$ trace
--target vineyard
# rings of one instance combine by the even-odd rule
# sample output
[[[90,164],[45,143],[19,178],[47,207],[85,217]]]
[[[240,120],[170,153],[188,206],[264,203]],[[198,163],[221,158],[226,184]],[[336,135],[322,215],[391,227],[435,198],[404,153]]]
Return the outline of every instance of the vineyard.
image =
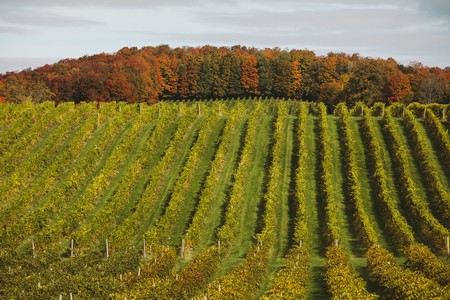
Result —
[[[369,108],[361,104],[352,108],[340,103],[332,113],[322,104],[276,99],[242,99],[217,101],[162,102],[152,105],[115,103],[9,104],[0,106],[0,299],[378,299],[450,299],[450,127],[448,105],[375,105]]]

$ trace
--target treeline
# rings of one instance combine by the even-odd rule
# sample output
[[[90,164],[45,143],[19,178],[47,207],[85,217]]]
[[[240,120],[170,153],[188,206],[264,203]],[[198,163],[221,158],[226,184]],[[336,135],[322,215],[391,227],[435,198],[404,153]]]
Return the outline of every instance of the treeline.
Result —
[[[8,73],[0,76],[0,102],[34,102],[38,103],[48,100],[60,102],[75,101],[120,101],[132,103],[141,102],[153,103],[166,99],[206,99],[242,97],[285,97],[325,103],[330,108],[344,100],[351,106],[356,102],[362,102],[368,105],[378,102],[392,103],[396,102],[407,103],[414,101],[423,103],[440,102],[448,103],[450,99],[450,66],[444,69],[427,67],[416,62],[404,67],[392,59],[377,59],[361,57],[357,54],[331,53],[325,56],[317,56],[314,52],[307,50],[283,50],[276,48],[263,50],[241,46],[223,47],[218,48],[213,46],[173,48],[165,45],[154,47],[124,48],[113,54],[101,54],[74,59],[66,59],[52,65],[47,65],[33,70],[29,69],[16,73]]]

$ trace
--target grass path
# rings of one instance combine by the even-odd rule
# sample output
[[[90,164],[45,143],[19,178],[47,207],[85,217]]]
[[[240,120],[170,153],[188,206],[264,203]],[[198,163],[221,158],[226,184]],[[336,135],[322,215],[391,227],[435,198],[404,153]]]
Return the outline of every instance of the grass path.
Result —
[[[387,143],[382,131],[382,118],[374,118],[374,127],[376,136],[380,145],[382,156],[383,163],[387,176],[386,180],[390,194],[390,195],[397,205],[397,208],[400,212],[405,218],[405,220],[408,220],[407,215],[400,201],[400,192],[397,187],[393,163],[389,153]],[[400,245],[395,244],[395,240],[393,246],[397,248],[397,251],[393,251],[396,255],[402,257],[402,255],[398,249]],[[419,236],[415,236],[416,240]]]
[[[293,227],[293,223],[291,218],[294,214],[289,209],[294,205],[290,202],[293,201],[293,196],[291,196],[294,192],[291,188],[291,181],[293,181],[291,168],[292,168],[294,129],[294,125],[295,117],[291,116],[287,116],[285,125],[284,132],[285,138],[283,142],[281,163],[283,168],[281,182],[279,183],[280,207],[277,218],[278,223],[276,227],[278,232],[272,257],[268,264],[268,275],[263,283],[261,288],[256,295],[256,299],[264,294],[270,286],[272,280],[276,273],[284,264],[284,256],[292,243]]]
[[[142,172],[139,178],[137,178],[135,183],[133,187],[133,191],[131,191],[130,200],[125,206],[120,213],[117,219],[117,224],[121,224],[125,218],[126,219],[133,209],[138,201],[140,200],[140,196],[143,192],[145,188],[146,183],[153,169],[164,154],[164,152],[172,137],[175,130],[176,130],[177,120],[171,124],[167,128],[167,130],[163,138],[159,140],[159,144],[155,152],[147,154],[153,156],[151,161]]]
[[[372,176],[369,172],[370,169],[367,160],[369,148],[365,144],[362,137],[361,120],[360,118],[351,118],[351,125],[356,148],[355,150],[358,167],[359,178],[361,185],[361,190],[364,201],[364,208],[374,229],[377,234],[379,243],[382,247],[387,249],[391,252],[395,252],[397,250],[389,234],[383,228],[383,222],[375,203],[374,202],[376,198],[375,192],[373,188]]]
[[[425,138],[426,146],[430,151],[432,161],[439,175],[440,180],[446,190],[450,193],[450,167],[445,165],[444,161],[440,158],[439,151],[435,145],[433,136],[426,128],[426,126],[422,119],[417,119],[418,130],[422,133]]]
[[[198,118],[186,133],[185,139],[184,146],[179,152],[178,156],[171,166],[167,166],[170,170],[167,176],[163,187],[162,187],[157,200],[153,204],[152,210],[148,212],[148,215],[144,221],[141,227],[137,232],[135,237],[136,241],[136,244],[139,244],[142,236],[156,221],[163,212],[166,205],[167,201],[170,196],[170,192],[178,177],[186,161],[189,151],[190,153],[191,148],[197,137],[197,134],[203,120],[202,118]]]
[[[318,189],[320,188],[319,175],[317,167],[319,163],[318,150],[317,152],[318,143],[317,122],[317,117],[309,115],[306,137],[306,142],[308,154],[308,164],[306,170],[307,186],[310,187],[306,190],[309,215],[307,221],[310,234],[311,252],[311,259],[310,263],[311,269],[311,279],[307,299],[329,299],[330,295],[328,294],[324,276],[326,268],[325,252],[326,246],[322,237],[321,229],[326,225],[322,224],[324,220],[322,208],[319,206]],[[322,214],[320,218],[318,214]]]
[[[249,178],[246,184],[242,209],[240,217],[240,229],[235,241],[230,248],[228,257],[223,260],[217,275],[220,277],[232,270],[232,268],[245,260],[248,251],[254,242],[254,236],[258,227],[258,218],[263,214],[260,210],[260,204],[264,194],[264,186],[267,176],[266,171],[269,152],[269,146],[271,139],[273,118],[270,116],[264,116],[261,120],[258,126],[256,143],[254,149],[254,159],[250,166]]]
[[[332,174],[334,186],[334,198],[336,202],[338,213],[339,211],[338,218],[341,235],[341,240],[339,242],[349,253],[352,258],[359,258],[364,256],[362,248],[350,219],[351,213],[349,206],[345,198],[344,183],[343,177],[345,173],[344,174],[342,159],[343,154],[340,143],[339,128],[338,130],[337,118],[333,116],[329,116],[328,118],[330,138],[330,145],[332,148],[332,153],[333,167]],[[357,259],[355,262],[359,262]]]
[[[232,186],[231,179],[238,160],[239,150],[242,144],[242,138],[244,133],[245,121],[243,118],[236,128],[234,134],[235,138],[230,146],[230,150],[227,154],[225,165],[221,174],[219,182],[216,188],[216,197],[208,215],[205,217],[205,229],[203,233],[201,241],[199,243],[199,248],[201,249],[211,245],[216,244],[216,239],[215,232],[220,224],[222,214],[224,214],[224,204],[226,201],[227,194]]]
[[[177,223],[171,232],[169,244],[171,246],[179,246],[181,243],[181,238],[193,216],[193,212],[198,201],[203,183],[209,171],[208,171],[217,149],[218,140],[221,134],[225,124],[225,118],[218,118],[215,124],[215,128],[210,133],[206,150],[202,153],[202,157],[197,167],[189,184],[189,189],[185,195],[183,207],[177,221]]]
[[[430,201],[433,201],[432,196],[428,191],[427,185],[425,180],[423,172],[420,167],[420,163],[417,158],[417,154],[416,156],[413,149],[413,144],[407,133],[402,119],[394,119],[394,122],[398,128],[397,132],[403,144],[406,145],[405,149],[405,153],[407,157],[408,167],[410,171],[411,177],[413,179],[416,190],[415,191],[418,197],[425,200],[427,204],[429,210],[434,217],[438,220],[441,220],[434,212],[429,205]]]

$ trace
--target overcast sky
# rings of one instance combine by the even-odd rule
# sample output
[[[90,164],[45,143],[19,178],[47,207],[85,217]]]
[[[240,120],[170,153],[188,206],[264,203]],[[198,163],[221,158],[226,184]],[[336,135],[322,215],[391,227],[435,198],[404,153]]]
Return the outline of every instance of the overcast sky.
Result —
[[[404,65],[412,61],[420,61],[426,65],[443,67],[450,66],[450,0],[336,0],[297,0],[209,0],[0,0],[0,73],[52,63],[64,58],[72,58],[104,52],[113,53],[124,47],[155,46],[168,43],[171,47],[211,45],[220,46],[245,45],[259,48],[274,47],[312,50],[321,55],[331,52],[359,53],[363,56],[387,58],[391,57]]]

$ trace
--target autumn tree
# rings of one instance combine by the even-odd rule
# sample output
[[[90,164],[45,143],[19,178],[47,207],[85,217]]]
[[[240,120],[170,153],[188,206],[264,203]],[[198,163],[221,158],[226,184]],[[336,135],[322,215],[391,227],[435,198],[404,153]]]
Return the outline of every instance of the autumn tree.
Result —
[[[274,59],[273,64],[273,73],[272,94],[277,97],[300,98],[301,90],[301,74],[299,66],[299,62],[291,57],[290,53],[283,51]]]
[[[385,93],[388,83],[389,76],[394,73],[397,69],[395,61],[391,60],[371,59],[365,58],[358,61],[355,65],[350,76],[350,78],[345,90],[346,100],[350,106],[357,102],[362,102],[368,105],[370,105],[376,102],[384,102],[387,98]]]
[[[410,101],[412,94],[412,92],[409,78],[402,71],[398,70],[391,75],[388,80],[388,90],[387,94],[388,98],[387,99],[388,103],[400,102],[401,103],[406,103]]]
[[[320,94],[320,86],[318,77],[321,67],[321,59],[315,55],[314,51],[306,50],[291,50],[290,54],[293,59],[298,61],[302,78],[301,79],[302,84],[301,88],[301,92],[302,98],[312,101],[317,101]]]
[[[241,84],[243,88],[245,94],[252,96],[259,95],[260,91],[258,90],[259,78],[257,64],[257,57],[250,55],[245,55],[242,60],[242,65]]]
[[[187,53],[182,59],[179,66],[178,75],[179,80],[178,87],[179,88],[178,93],[180,97],[184,99],[189,98],[194,98],[199,96],[199,75],[200,63],[197,55],[191,53]]]
[[[52,100],[54,95],[45,83],[39,79],[35,79],[31,78],[29,73],[10,73],[0,85],[0,95],[4,101],[11,103],[19,103],[30,102],[39,103]]]
[[[178,60],[174,56],[170,56],[166,54],[162,54],[164,55],[158,57],[160,72],[162,80],[162,88],[161,95],[163,99],[171,98],[177,95],[178,91]]]

